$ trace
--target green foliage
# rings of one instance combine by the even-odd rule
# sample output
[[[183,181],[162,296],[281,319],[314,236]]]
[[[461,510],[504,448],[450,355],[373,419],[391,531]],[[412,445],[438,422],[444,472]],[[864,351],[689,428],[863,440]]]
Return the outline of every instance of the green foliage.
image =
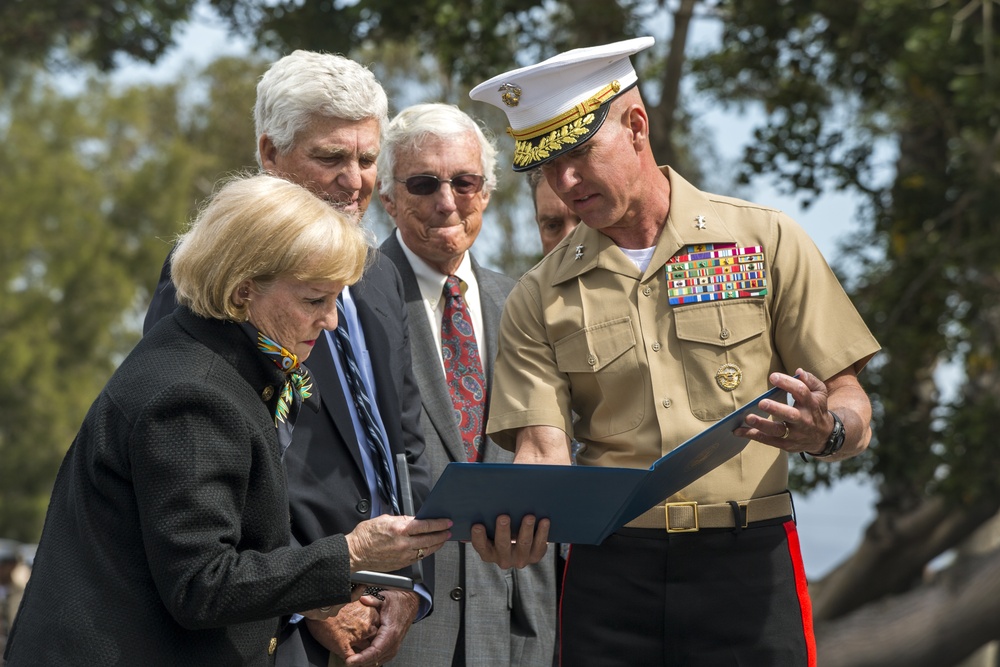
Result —
[[[113,2],[93,0],[7,0],[0,4],[0,63],[14,58],[38,62],[48,59],[72,61],[78,59],[95,64],[105,71],[115,67],[116,56],[125,55],[152,63],[174,43],[173,31],[180,22],[188,18],[198,0],[130,0],[126,2]]]
[[[830,0],[753,0],[726,3],[724,49],[696,63],[702,86],[724,99],[761,102],[768,115],[747,155],[744,179],[767,172],[809,195],[827,188],[851,188],[867,196],[868,232],[845,248],[855,262],[850,277],[855,299],[885,350],[863,377],[876,400],[876,442],[872,456],[842,467],[844,474],[867,468],[882,478],[884,496],[916,499],[928,493],[943,493],[959,502],[998,494],[995,455],[998,319],[997,287],[1000,240],[995,233],[1000,194],[997,184],[1000,142],[1000,76],[992,55],[1000,49],[995,15],[987,11],[993,1],[916,3],[905,0],[870,0],[853,4]],[[953,402],[941,396],[934,382],[934,371],[949,361],[958,365],[976,391],[960,392]],[[892,146],[897,158],[891,168],[884,163],[886,151],[872,150],[880,144]],[[824,482],[826,470],[805,482]]]
[[[617,3],[577,3],[534,0],[425,0],[421,2],[399,2],[395,0],[370,0],[358,3],[281,1],[264,3],[257,0],[213,0],[213,5],[241,31],[255,36],[261,45],[283,53],[294,48],[352,53],[368,45],[412,44],[417,53],[434,57],[445,79],[471,85],[493,75],[497,68],[535,60],[542,54],[550,55],[567,48],[630,36],[637,25],[635,7],[646,3],[633,0]]]
[[[224,173],[253,164],[253,131],[246,121],[253,98],[253,81],[263,69],[260,64],[221,60],[191,85],[139,86],[117,91],[101,76],[90,77],[76,95],[63,95],[41,71],[26,72],[0,96],[0,227],[0,346],[7,352],[0,368],[0,520],[0,534],[24,540],[37,539],[56,469],[87,409],[119,361],[137,340],[139,322],[171,240]],[[197,95],[201,88],[203,98],[185,109],[181,101]]]

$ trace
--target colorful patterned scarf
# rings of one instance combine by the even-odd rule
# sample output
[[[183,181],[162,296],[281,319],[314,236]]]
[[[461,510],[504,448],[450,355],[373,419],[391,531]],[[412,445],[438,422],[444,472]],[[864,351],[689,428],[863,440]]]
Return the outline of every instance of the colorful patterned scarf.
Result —
[[[258,349],[270,358],[286,374],[286,382],[279,394],[278,402],[275,411],[275,423],[276,427],[287,420],[294,398],[293,391],[304,401],[312,395],[312,381],[308,370],[300,364],[295,354],[258,331]]]

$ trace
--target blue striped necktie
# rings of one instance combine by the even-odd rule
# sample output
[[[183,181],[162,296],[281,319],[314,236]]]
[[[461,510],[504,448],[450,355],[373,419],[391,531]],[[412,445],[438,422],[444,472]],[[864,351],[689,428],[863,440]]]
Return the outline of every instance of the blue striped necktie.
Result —
[[[338,316],[338,325],[335,331],[334,341],[342,359],[345,363],[346,378],[353,398],[357,413],[367,437],[367,444],[375,472],[378,491],[384,500],[391,506],[393,514],[400,515],[400,509],[389,465],[388,451],[381,431],[376,424],[370,398],[364,384],[351,342],[346,314],[341,296],[337,300]]]

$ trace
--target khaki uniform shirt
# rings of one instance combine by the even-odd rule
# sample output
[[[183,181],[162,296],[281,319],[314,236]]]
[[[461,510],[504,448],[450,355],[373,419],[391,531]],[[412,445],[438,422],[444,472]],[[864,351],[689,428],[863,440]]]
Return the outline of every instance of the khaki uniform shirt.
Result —
[[[849,366],[859,370],[879,348],[818,249],[799,225],[777,210],[726,197],[702,193],[667,167],[663,169],[671,184],[669,215],[648,268],[642,273],[608,237],[583,224],[521,279],[507,300],[502,319],[487,432],[504,448],[514,449],[516,430],[529,425],[553,425],[585,444],[577,463],[596,466],[649,467],[656,459],[769,388],[768,375],[775,371],[793,374],[799,366],[825,380]],[[671,306],[665,265],[675,255],[688,253],[688,245],[735,243],[740,247],[761,246],[766,294]],[[667,500],[713,503],[762,497],[784,491],[787,484],[787,455],[778,449],[752,441],[742,453]]]

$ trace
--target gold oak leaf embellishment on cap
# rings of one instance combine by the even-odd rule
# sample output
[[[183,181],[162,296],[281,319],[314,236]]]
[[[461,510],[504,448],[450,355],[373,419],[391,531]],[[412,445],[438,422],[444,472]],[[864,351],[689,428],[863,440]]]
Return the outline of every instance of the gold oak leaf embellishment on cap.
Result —
[[[596,120],[592,113],[557,130],[542,138],[538,145],[534,147],[527,141],[518,141],[513,158],[514,165],[522,166],[549,157],[552,152],[562,148],[563,146],[577,143],[579,138],[591,132],[588,126]]]

